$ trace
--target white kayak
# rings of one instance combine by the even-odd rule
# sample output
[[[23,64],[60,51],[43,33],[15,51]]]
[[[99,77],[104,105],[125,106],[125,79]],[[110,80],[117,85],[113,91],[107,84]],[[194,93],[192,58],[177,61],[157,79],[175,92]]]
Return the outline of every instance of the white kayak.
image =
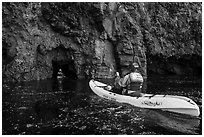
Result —
[[[122,103],[127,103],[137,107],[143,108],[154,109],[159,109],[164,111],[168,111],[178,113],[194,116],[199,116],[200,114],[199,108],[196,103],[192,100],[186,97],[181,96],[165,95],[158,95],[148,94],[144,94],[140,97],[136,97],[114,93],[110,91],[104,89],[104,87],[108,86],[108,85],[98,81],[94,80],[90,80],[89,85],[90,87],[93,91],[95,93],[100,97],[115,101]]]

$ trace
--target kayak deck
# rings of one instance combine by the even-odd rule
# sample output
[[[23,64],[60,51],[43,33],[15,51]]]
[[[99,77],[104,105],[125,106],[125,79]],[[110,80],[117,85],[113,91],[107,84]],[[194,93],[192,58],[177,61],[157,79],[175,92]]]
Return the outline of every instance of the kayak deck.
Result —
[[[104,87],[108,86],[109,85],[94,80],[90,80],[89,84],[94,93],[103,98],[104,98],[118,102],[123,103],[127,103],[137,107],[152,109],[159,109],[164,111],[168,111],[178,113],[185,114],[193,116],[199,116],[200,114],[199,108],[195,102],[190,99],[186,97],[180,96],[166,95],[162,95],[144,94],[144,92],[142,97],[133,97],[131,96],[118,94],[104,89]]]

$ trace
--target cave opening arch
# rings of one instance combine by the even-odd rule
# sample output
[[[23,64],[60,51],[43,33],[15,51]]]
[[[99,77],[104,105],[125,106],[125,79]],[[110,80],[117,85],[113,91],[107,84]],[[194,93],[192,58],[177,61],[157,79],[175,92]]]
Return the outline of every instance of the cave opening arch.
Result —
[[[66,49],[63,45],[60,45],[60,46],[54,49],[53,52],[52,65],[53,71],[52,78],[58,78],[60,69],[62,73],[63,73],[64,77],[72,79],[77,79],[77,74],[75,62],[72,51],[70,49]]]

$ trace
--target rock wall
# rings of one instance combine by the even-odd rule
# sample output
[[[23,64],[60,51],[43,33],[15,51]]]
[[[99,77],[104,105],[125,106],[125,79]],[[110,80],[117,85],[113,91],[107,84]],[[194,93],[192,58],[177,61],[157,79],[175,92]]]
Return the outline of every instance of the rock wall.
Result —
[[[144,37],[147,49],[147,54],[148,68],[149,72],[153,72],[161,74],[166,74],[166,73],[183,75],[187,75],[192,74],[201,75],[202,71],[202,3],[182,2],[176,3],[147,3],[145,6],[148,14],[147,19],[150,22],[147,29],[146,29],[144,34],[145,38]]]
[[[126,70],[129,62],[135,61],[141,63],[141,73],[146,79],[147,73],[147,69],[159,73],[169,71],[173,73],[182,74],[192,72],[196,69],[201,67],[199,63],[202,55],[201,45],[201,3],[121,3],[117,2],[105,3],[39,3],[26,2],[24,3],[2,3],[2,50],[3,80],[23,81],[44,79],[53,77],[60,67],[68,77],[75,73],[77,78],[95,77],[96,78],[112,78],[115,71],[124,72],[121,70]],[[181,64],[179,60],[185,60],[189,61],[189,71],[185,71],[185,64]],[[196,64],[197,68],[191,68],[191,64]],[[193,63],[195,59],[197,63]]]
[[[67,49],[72,48],[73,52],[77,51],[77,47],[72,41],[72,40],[56,33],[52,30],[48,24],[47,25],[41,15],[41,3],[3,3],[3,34],[2,38],[3,44],[2,42],[3,50],[3,77],[9,80],[21,81],[34,80],[44,79],[52,77],[52,61],[56,54],[52,51],[60,45],[62,45]]]

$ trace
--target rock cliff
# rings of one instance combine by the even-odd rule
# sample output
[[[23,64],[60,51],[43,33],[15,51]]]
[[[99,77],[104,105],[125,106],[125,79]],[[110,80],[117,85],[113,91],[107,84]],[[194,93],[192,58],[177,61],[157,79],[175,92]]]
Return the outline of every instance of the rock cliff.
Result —
[[[140,63],[142,75],[146,78],[148,72],[186,74],[188,73],[193,74],[201,69],[202,65],[201,58],[202,54],[201,45],[202,34],[201,3],[117,3],[119,2],[103,3],[37,3],[27,2],[25,3],[2,3],[2,52],[3,80],[11,80],[20,81],[37,80],[56,77],[59,69],[61,68],[65,76],[75,78],[84,78],[88,77],[103,78],[112,78],[115,71],[123,72],[127,69],[128,63],[134,61]]]

